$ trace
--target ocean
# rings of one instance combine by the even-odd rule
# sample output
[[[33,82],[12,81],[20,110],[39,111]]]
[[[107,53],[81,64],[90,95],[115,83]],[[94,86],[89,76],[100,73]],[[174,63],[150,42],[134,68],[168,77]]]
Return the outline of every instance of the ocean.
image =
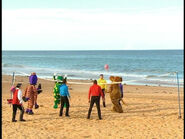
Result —
[[[87,79],[89,80],[94,79],[98,79],[100,74],[104,74],[104,77],[107,81],[111,75],[115,76],[119,76],[123,77],[123,83],[130,84],[142,85],[165,86],[176,86],[177,84],[176,76],[175,72],[177,71],[179,76],[180,86],[184,86],[184,50],[102,50],[92,51],[87,51],[2,51],[2,74],[8,75],[12,75],[13,71],[17,75],[24,75],[29,74],[32,72],[36,72],[38,77],[43,78],[52,78],[53,74],[56,73],[64,75],[67,75],[68,79]],[[109,65],[109,69],[105,71],[104,67],[105,63]]]

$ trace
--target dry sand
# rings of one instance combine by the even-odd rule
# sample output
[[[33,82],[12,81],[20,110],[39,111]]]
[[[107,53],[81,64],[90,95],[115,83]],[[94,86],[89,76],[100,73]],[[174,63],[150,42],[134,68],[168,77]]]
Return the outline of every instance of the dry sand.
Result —
[[[178,108],[177,87],[163,87],[147,86],[125,85],[124,88],[124,99],[128,106],[123,105],[124,113],[117,113],[111,112],[111,102],[108,94],[106,94],[106,101],[107,107],[104,108],[101,101],[102,120],[98,120],[97,109],[94,105],[90,120],[86,119],[89,106],[88,99],[87,100],[89,85],[69,85],[72,90],[69,90],[71,95],[70,108],[70,117],[59,117],[59,109],[53,109],[53,91],[54,82],[39,79],[39,83],[41,83],[44,91],[38,95],[38,104],[40,105],[39,109],[33,109],[35,115],[30,115],[24,114],[24,118],[27,122],[21,122],[11,123],[12,115],[12,107],[7,103],[7,99],[10,98],[10,93],[9,89],[11,84],[11,76],[2,76],[2,135],[3,139],[8,138],[15,138],[19,139],[23,138],[28,139],[41,139],[39,138],[48,139],[79,139],[83,138],[102,139],[125,139],[129,138],[136,139],[168,139],[172,138],[179,139],[183,138],[184,134],[184,105],[184,93],[183,95],[184,88],[180,88],[181,96],[181,105],[182,119],[178,119]],[[16,82],[23,82],[23,91],[28,83],[28,77],[16,76]],[[19,119],[19,109],[16,116],[17,121]],[[23,107],[27,108],[27,103],[25,103]]]

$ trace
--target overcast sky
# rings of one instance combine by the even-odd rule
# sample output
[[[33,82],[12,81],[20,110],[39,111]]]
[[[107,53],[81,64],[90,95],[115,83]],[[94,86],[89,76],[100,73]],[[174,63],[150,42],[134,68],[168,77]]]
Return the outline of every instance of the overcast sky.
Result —
[[[85,0],[12,0],[2,0],[2,46],[3,50],[131,50],[154,49],[183,49],[183,0],[111,0],[113,1],[105,0],[95,0],[91,1]]]

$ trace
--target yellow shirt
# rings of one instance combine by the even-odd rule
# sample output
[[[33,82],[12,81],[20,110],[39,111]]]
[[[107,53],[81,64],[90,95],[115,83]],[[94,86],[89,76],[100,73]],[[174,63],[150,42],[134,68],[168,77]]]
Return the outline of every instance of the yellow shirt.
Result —
[[[107,87],[107,85],[101,83],[107,83],[106,80],[99,78],[97,82],[98,82],[98,84],[101,88],[102,89],[106,89]]]

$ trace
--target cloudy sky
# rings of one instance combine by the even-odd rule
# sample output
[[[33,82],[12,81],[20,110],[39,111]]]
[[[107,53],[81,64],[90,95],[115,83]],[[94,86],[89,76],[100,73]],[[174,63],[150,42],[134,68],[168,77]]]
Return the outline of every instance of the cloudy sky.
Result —
[[[91,1],[85,0],[2,0],[2,46],[3,50],[132,50],[155,49],[183,49],[183,0],[95,0]]]

